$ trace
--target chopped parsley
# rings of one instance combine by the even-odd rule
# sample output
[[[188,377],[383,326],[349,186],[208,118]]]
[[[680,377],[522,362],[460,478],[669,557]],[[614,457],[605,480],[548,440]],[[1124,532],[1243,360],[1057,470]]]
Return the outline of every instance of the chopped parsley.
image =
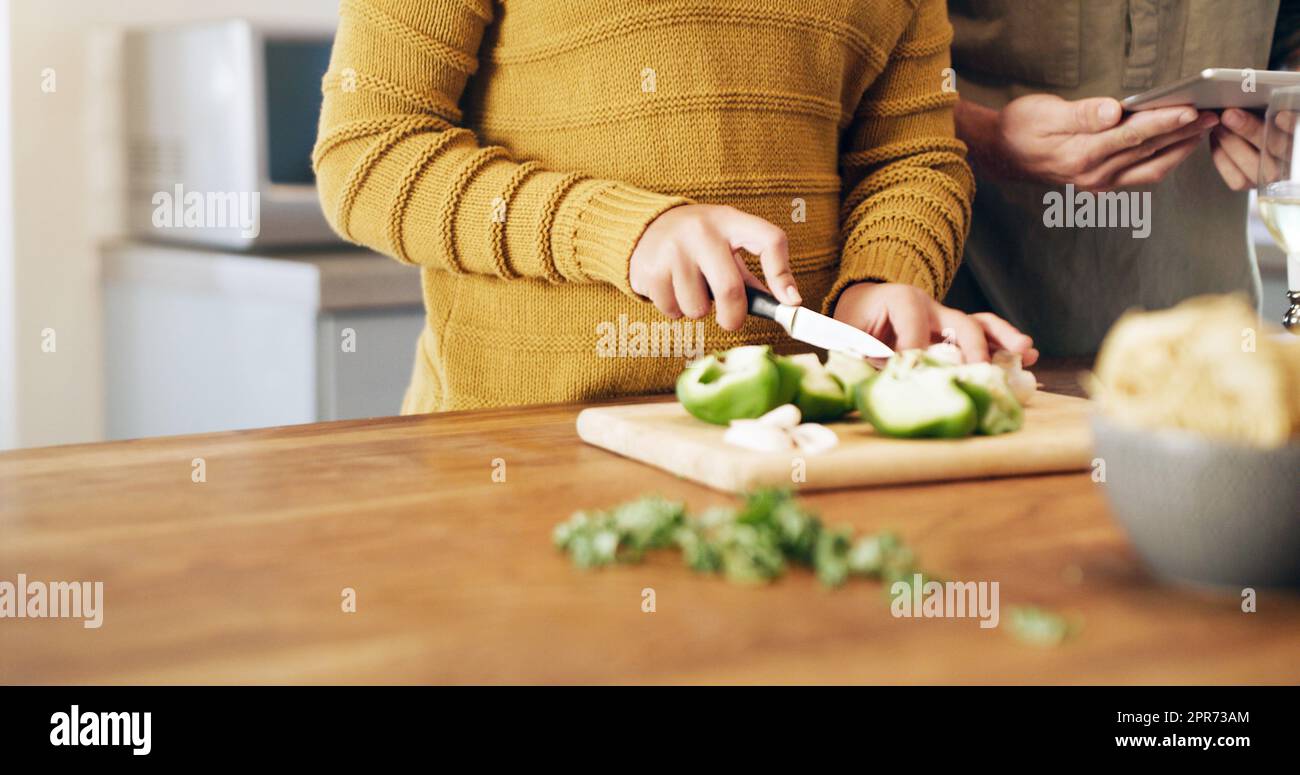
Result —
[[[766,583],[781,577],[789,566],[809,568],[826,587],[839,587],[854,577],[885,582],[889,591],[900,581],[906,594],[917,577],[924,583],[938,578],[920,569],[914,552],[891,530],[856,537],[850,526],[829,527],[785,490],[767,489],[749,493],[739,507],[713,507],[695,516],[688,514],[683,503],[652,496],[624,503],[607,510],[580,510],[552,530],[553,543],[581,568],[594,568],[613,564],[641,562],[650,550],[678,549],[686,565],[695,572],[717,574],[737,583]],[[1010,633],[1019,641],[1035,645],[1055,646],[1063,642],[1077,630],[1062,615],[1033,606],[1013,606],[1010,610]]]

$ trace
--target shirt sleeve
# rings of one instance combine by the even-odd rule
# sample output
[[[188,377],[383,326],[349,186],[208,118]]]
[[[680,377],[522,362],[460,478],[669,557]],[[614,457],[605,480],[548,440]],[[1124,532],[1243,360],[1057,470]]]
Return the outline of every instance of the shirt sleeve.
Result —
[[[920,288],[935,298],[942,298],[952,281],[969,227],[975,182],[966,160],[966,146],[954,136],[953,109],[958,97],[949,54],[952,32],[943,0],[923,0],[880,74],[858,104],[839,163],[846,195],[841,207],[840,226],[843,245],[838,276],[824,304],[829,315],[842,291],[851,284],[867,281],[907,283]]]
[[[628,283],[628,260],[645,227],[663,212],[690,200],[658,194],[627,184],[515,160],[507,148],[483,144],[463,123],[458,103],[468,81],[478,68],[478,50],[493,13],[489,0],[343,0],[330,65],[322,83],[323,103],[313,162],[321,203],[328,221],[341,236],[404,262],[447,271],[572,283],[608,283],[635,297]]]

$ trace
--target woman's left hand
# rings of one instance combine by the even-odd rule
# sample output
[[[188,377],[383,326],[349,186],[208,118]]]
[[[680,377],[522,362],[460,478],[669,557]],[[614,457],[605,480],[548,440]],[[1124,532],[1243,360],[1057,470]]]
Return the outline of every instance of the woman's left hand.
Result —
[[[907,284],[862,282],[850,286],[843,291],[834,309],[834,317],[869,333],[897,350],[924,348],[936,341],[948,340],[959,347],[966,362],[989,361],[991,351],[1006,350],[1019,354],[1025,367],[1034,364],[1039,356],[1032,339],[998,316],[988,312],[970,315],[942,305],[918,288]]]

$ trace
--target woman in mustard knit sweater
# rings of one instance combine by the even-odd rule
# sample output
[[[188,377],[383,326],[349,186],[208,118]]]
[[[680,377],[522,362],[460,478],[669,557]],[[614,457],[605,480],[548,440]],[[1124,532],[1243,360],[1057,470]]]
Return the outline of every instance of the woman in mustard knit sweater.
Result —
[[[944,0],[656,0],[509,0],[343,0],[313,160],[324,211],[340,235],[421,268],[428,323],[421,336],[403,413],[589,399],[670,390],[684,363],[681,357],[613,357],[599,342],[611,326],[661,325],[669,318],[716,318],[702,323],[708,351],[761,342],[799,350],[773,323],[746,319],[743,283],[757,284],[760,273],[779,300],[820,308],[901,348],[922,346],[949,329],[968,359],[986,359],[991,345],[1037,356],[1029,339],[989,314],[970,317],[937,304],[951,282],[969,225],[974,184],[962,144],[954,138],[948,50],[951,37]]]

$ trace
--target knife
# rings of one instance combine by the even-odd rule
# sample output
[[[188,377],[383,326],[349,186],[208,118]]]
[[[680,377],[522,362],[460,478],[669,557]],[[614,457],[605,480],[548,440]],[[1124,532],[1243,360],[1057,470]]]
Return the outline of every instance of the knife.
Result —
[[[843,351],[863,358],[882,359],[893,355],[894,351],[878,339],[859,329],[804,307],[783,304],[766,292],[746,286],[749,314],[777,322],[792,338],[823,349]]]

